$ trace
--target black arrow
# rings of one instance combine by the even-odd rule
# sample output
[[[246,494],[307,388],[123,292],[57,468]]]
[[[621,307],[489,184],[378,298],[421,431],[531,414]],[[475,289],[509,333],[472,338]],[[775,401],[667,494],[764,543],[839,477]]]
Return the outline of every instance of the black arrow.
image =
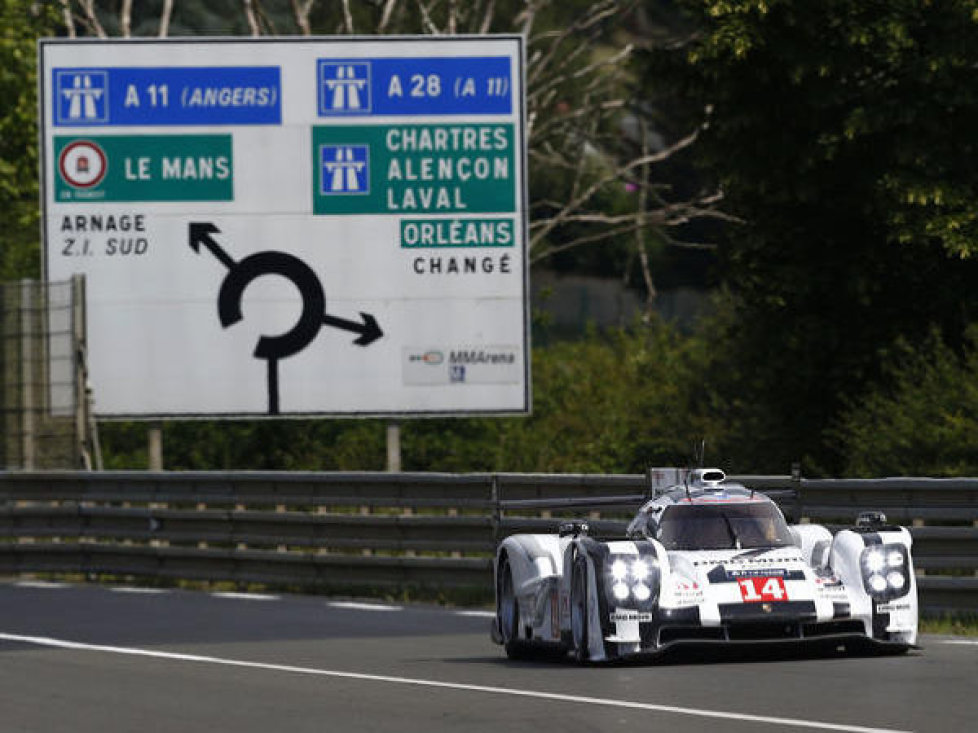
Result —
[[[211,251],[216,258],[230,270],[234,267],[236,263],[210,235],[221,232],[214,224],[207,222],[193,222],[189,224],[189,243],[191,248],[199,254],[201,244]]]
[[[353,321],[325,314],[323,316],[323,324],[360,334],[354,343],[361,346],[366,346],[383,336],[383,332],[380,328],[375,318],[370,314],[360,312],[362,322]]]

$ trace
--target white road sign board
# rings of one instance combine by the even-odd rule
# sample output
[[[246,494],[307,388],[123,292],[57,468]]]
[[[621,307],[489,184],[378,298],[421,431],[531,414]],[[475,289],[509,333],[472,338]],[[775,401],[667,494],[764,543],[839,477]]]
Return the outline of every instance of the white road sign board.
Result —
[[[523,40],[516,36],[311,39],[43,40],[39,42],[45,278],[58,281],[80,272],[87,276],[90,371],[98,416],[123,418],[298,415],[398,415],[527,413],[530,408],[527,297]]]

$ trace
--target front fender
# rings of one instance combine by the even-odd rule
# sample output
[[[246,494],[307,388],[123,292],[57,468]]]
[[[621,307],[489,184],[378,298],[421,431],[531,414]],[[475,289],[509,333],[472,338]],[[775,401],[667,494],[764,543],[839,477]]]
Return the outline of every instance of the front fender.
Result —
[[[512,535],[504,540],[498,548],[495,566],[495,575],[498,605],[499,574],[503,558],[507,559],[512,573],[514,590],[522,623],[537,628],[543,625],[551,595],[556,593],[562,571],[562,556],[559,537],[552,535]]]

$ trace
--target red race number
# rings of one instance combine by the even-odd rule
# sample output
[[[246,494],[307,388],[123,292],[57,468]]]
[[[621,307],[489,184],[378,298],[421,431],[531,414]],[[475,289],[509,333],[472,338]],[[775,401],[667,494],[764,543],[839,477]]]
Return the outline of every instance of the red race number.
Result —
[[[775,602],[787,600],[787,592],[782,577],[758,577],[737,579],[743,602]]]

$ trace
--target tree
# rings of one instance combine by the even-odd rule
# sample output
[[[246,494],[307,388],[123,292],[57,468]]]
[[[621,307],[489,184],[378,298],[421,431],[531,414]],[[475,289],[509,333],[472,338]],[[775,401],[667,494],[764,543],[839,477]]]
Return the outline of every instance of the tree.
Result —
[[[948,347],[936,332],[918,349],[902,342],[893,361],[885,368],[886,384],[872,387],[845,411],[833,436],[845,458],[845,475],[864,476],[897,475],[906,476],[974,476],[978,470],[978,449],[973,436],[978,435],[978,328],[971,329],[964,353],[960,354]]]
[[[728,228],[723,257],[735,316],[720,327],[724,355],[711,375],[726,399],[718,407],[723,418],[740,429],[742,445],[735,453],[758,456],[741,470],[781,470],[788,462],[805,456],[807,470],[834,472],[842,467],[842,456],[824,437],[844,406],[877,378],[898,337],[917,344],[936,326],[951,347],[959,347],[967,323],[978,319],[978,226],[978,149],[970,132],[978,121],[978,89],[972,79],[978,56],[978,14],[975,3],[962,0],[901,0],[870,4],[859,0],[694,0],[684,3],[697,29],[682,43],[657,50],[648,57],[647,77],[685,101],[687,114],[709,125],[697,144],[700,165],[720,182],[727,210],[745,222]]]
[[[0,0],[0,149],[0,281],[21,277],[36,277],[39,273],[39,248],[37,242],[39,229],[38,188],[36,69],[35,38],[52,33],[56,17],[49,5],[18,0]]]

